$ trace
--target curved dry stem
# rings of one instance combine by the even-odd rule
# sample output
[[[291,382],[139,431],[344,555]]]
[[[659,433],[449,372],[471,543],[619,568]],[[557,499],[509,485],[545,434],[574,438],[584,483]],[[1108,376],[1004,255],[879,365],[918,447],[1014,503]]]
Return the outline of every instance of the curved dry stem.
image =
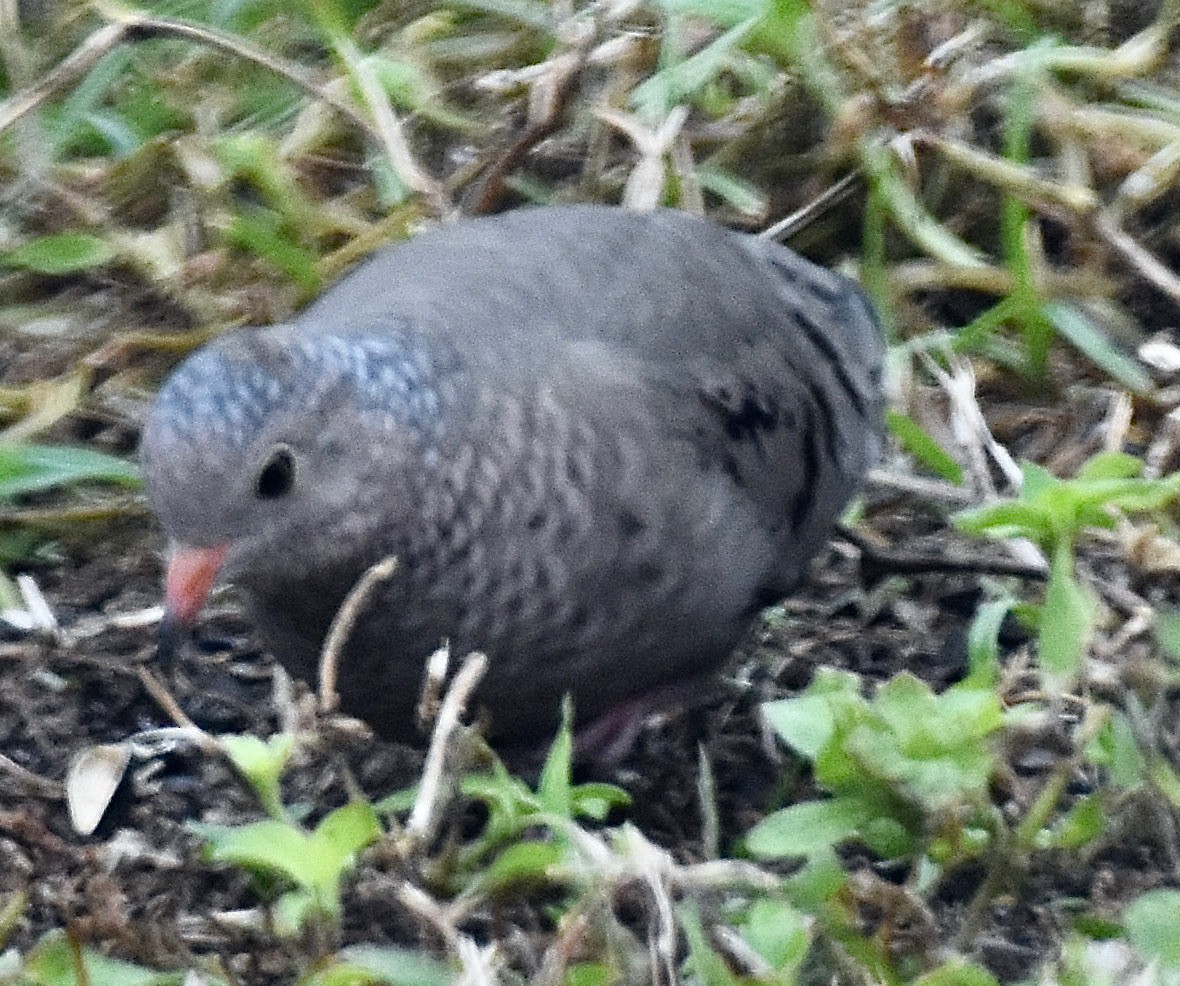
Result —
[[[335,711],[339,703],[337,688],[339,658],[344,646],[377,587],[389,579],[396,571],[399,560],[391,554],[366,570],[345,598],[333,619],[321,653],[319,668],[319,709],[324,713]]]
[[[418,795],[406,824],[406,833],[411,839],[425,842],[432,838],[445,807],[449,802],[448,794],[452,786],[445,784],[448,754],[452,747],[452,739],[474,692],[487,670],[488,660],[484,653],[474,652],[466,657],[444,697],[432,735],[423,771]]]

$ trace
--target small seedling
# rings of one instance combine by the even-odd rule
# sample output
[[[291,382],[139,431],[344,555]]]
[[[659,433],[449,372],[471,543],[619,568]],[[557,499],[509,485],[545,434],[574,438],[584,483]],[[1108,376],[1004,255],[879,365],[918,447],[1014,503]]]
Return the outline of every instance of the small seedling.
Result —
[[[975,855],[986,841],[990,804],[986,789],[997,762],[989,743],[1003,725],[1003,710],[993,690],[960,684],[937,696],[919,679],[905,673],[882,685],[873,701],[862,697],[859,678],[846,672],[821,671],[803,695],[767,704],[763,710],[772,727],[789,746],[812,763],[816,782],[832,797],[801,802],[770,815],[749,833],[746,846],[758,857],[813,857],[855,838],[886,859],[899,859],[934,853],[946,864]]]
[[[1022,466],[1023,482],[1018,498],[965,511],[955,517],[956,526],[969,533],[998,538],[1025,538],[1037,544],[1049,556],[1050,572],[1044,599],[1036,614],[1041,665],[1055,689],[1064,689],[1078,679],[1097,617],[1097,602],[1091,589],[1078,579],[1075,568],[1076,546],[1088,527],[1113,529],[1118,513],[1149,513],[1161,510],[1180,493],[1180,472],[1159,480],[1142,478],[1142,461],[1126,454],[1100,454],[1090,459],[1073,479],[1058,479],[1042,467],[1029,463]]]
[[[190,828],[206,841],[205,852],[210,861],[231,863],[252,872],[261,882],[274,881],[282,888],[275,907],[278,930],[292,935],[313,920],[326,920],[335,926],[340,919],[340,888],[343,878],[353,869],[359,852],[380,838],[382,831],[376,812],[367,801],[352,802],[327,814],[313,830],[296,823],[279,797],[278,780],[291,749],[289,738],[277,737],[266,743],[251,737],[232,737],[221,741],[232,762],[251,783],[272,818],[240,826],[190,823]]]

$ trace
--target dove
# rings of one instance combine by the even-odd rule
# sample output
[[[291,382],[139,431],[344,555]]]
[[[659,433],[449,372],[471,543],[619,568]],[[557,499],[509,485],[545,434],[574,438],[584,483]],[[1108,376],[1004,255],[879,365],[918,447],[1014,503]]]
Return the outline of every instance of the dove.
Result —
[[[141,461],[147,496],[167,538],[166,623],[191,626],[218,579],[237,586],[266,649],[295,676],[314,682],[324,638],[343,599],[372,565],[394,555],[398,566],[365,603],[340,654],[338,685],[342,707],[388,738],[412,738],[425,658],[446,641],[455,654],[482,651],[489,663],[475,699],[492,742],[525,743],[552,733],[567,693],[580,726],[601,722],[645,697],[714,676],[759,613],[795,589],[881,449],[884,346],[872,308],[854,281],[809,262],[783,246],[672,209],[645,212],[585,205],[528,208],[434,228],[368,258],[288,324],[228,331],[183,361],[161,388],[142,432]]]

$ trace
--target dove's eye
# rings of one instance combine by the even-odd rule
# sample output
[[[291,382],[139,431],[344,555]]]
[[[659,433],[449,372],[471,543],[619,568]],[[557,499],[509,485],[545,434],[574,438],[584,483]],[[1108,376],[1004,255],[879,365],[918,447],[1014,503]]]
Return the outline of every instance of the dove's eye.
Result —
[[[261,499],[276,499],[284,496],[293,488],[296,466],[294,454],[290,448],[284,445],[278,445],[272,451],[258,474],[255,484],[255,493]]]

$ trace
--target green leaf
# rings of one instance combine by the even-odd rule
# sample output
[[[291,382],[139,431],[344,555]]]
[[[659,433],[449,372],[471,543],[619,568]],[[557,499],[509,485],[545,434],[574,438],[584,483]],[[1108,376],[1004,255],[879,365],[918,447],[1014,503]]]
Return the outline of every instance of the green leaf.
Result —
[[[931,214],[904,178],[893,154],[885,145],[865,147],[862,151],[862,164],[881,197],[882,202],[903,234],[926,253],[948,265],[963,267],[979,267],[984,265],[984,257],[975,247],[965,242]]]
[[[501,891],[522,883],[543,883],[552,879],[556,869],[566,861],[567,849],[556,842],[525,841],[508,846],[480,876],[478,881],[480,889],[487,892]]]
[[[919,463],[941,478],[956,485],[961,485],[963,478],[962,466],[948,453],[915,421],[909,416],[897,411],[887,410],[886,415],[887,426],[906,451],[915,457]]]
[[[658,71],[633,90],[630,100],[639,115],[650,121],[663,120],[675,106],[686,102],[720,72],[728,60],[733,49],[737,47],[758,21],[755,17],[727,30],[693,55]]]
[[[1097,604],[1090,592],[1077,581],[1073,571],[1073,555],[1070,545],[1062,543],[1051,560],[1049,581],[1046,591],[1038,637],[1040,663],[1056,688],[1066,688],[1078,678],[1095,624]]]
[[[985,970],[959,957],[948,961],[941,966],[911,981],[910,986],[999,986],[998,980]]]
[[[314,883],[321,888],[335,888],[343,872],[351,867],[358,853],[381,837],[382,831],[379,819],[371,804],[366,801],[355,801],[334,810],[323,819],[312,834],[309,846],[311,853],[309,861],[316,865],[309,871],[316,874]]]
[[[1105,831],[1107,821],[1103,800],[1099,793],[1094,793],[1081,799],[1063,816],[1054,825],[1050,833],[1049,843],[1056,847],[1073,850],[1079,849],[1091,843]]]
[[[235,766],[251,784],[268,814],[276,820],[285,820],[286,812],[281,799],[280,781],[282,773],[294,748],[294,738],[289,734],[276,734],[265,741],[253,735],[226,735],[219,738],[223,750]]]
[[[1128,453],[1118,452],[1105,452],[1096,454],[1086,461],[1077,472],[1076,480],[1133,479],[1141,476],[1144,468],[1144,462],[1137,457]]]
[[[684,961],[685,980],[703,986],[741,986],[741,982],[729,969],[728,965],[711,947],[696,906],[691,902],[684,902],[677,909],[687,946],[687,954]]]
[[[753,855],[765,858],[805,857],[822,850],[828,849],[857,836],[862,826],[876,816],[879,807],[863,799],[847,796],[821,801],[803,802],[778,811],[764,819],[749,832],[746,838],[746,846]]]
[[[567,819],[572,817],[571,775],[572,770],[573,736],[572,726],[573,714],[572,700],[568,694],[563,698],[561,725],[547,756],[537,788],[538,801],[545,811],[558,817]]]
[[[742,936],[756,952],[781,976],[785,973],[790,983],[807,956],[812,940],[811,921],[786,901],[763,898],[755,901],[750,908],[741,927]]]
[[[684,16],[699,17],[725,29],[747,20],[763,16],[768,5],[767,0],[659,0],[659,6],[669,13]]]
[[[1180,969],[1180,890],[1152,890],[1142,895],[1129,905],[1124,915],[1128,936],[1136,949],[1147,960],[1157,962],[1163,970],[1171,973]]]
[[[69,446],[54,446],[20,443],[0,444],[0,499],[9,499],[66,485],[87,482],[107,482],[135,488],[140,482],[138,470],[134,463],[95,451]]]
[[[849,883],[849,878],[833,848],[829,847],[812,854],[801,868],[787,880],[785,886],[792,902],[806,913],[813,914],[821,910],[826,903],[843,894]]]
[[[1152,753],[1148,759],[1147,766],[1147,773],[1149,778],[1159,792],[1176,808],[1180,808],[1180,777],[1169,761],[1157,753]]]
[[[696,173],[702,188],[716,196],[727,204],[748,216],[759,217],[764,216],[768,208],[767,196],[759,187],[720,167],[709,165],[701,165]]]
[[[304,883],[307,866],[306,859],[309,852],[310,838],[308,834],[290,823],[274,820],[266,820],[239,826],[228,826],[194,822],[189,822],[188,827],[206,841],[205,855],[213,862],[227,862],[252,870],[282,874],[297,883]]]
[[[322,282],[316,266],[316,254],[295,241],[286,230],[281,216],[269,210],[255,207],[246,209],[234,216],[225,234],[228,241],[264,259],[291,279],[308,298],[321,291]]]
[[[63,275],[99,267],[109,262],[115,255],[115,251],[105,240],[93,235],[78,233],[65,233],[43,236],[30,240],[21,246],[7,251],[0,252],[0,265],[30,270],[49,275]]]
[[[1134,731],[1124,712],[1116,709],[1111,711],[1109,719],[1093,742],[1087,746],[1086,754],[1093,763],[1107,767],[1112,784],[1120,788],[1133,790],[1142,786],[1146,779],[1147,769],[1143,755],[1136,741]]]
[[[1042,305],[1044,313],[1057,332],[1100,369],[1122,386],[1138,394],[1146,394],[1154,389],[1150,375],[1138,362],[1118,349],[1084,311],[1073,305],[1062,302],[1050,301]]]
[[[968,680],[972,685],[983,687],[994,684],[999,680],[1000,673],[999,656],[999,636],[1004,622],[1017,601],[1010,596],[980,605],[969,627],[967,639],[969,669]]]
[[[567,967],[562,986],[612,986],[620,980],[619,970],[604,962],[577,962],[571,964]]]
[[[336,954],[337,962],[300,981],[300,986],[359,986],[363,984],[383,984],[387,986],[450,986],[459,979],[459,975],[444,963],[425,955],[405,949],[387,946],[353,945],[340,949]]]
[[[805,693],[799,696],[765,703],[762,707],[763,715],[781,739],[801,755],[814,761],[823,747],[832,737],[835,727],[831,704],[828,695]]]
[[[591,782],[575,786],[572,791],[573,817],[589,819],[596,822],[604,822],[613,809],[627,807],[632,801],[630,794],[623,789],[612,784],[599,782]]]
[[[1052,539],[1054,529],[1051,517],[1043,507],[1025,500],[1012,500],[965,510],[953,515],[952,522],[965,533],[981,535],[1002,539],[1024,537],[1043,545]]]
[[[453,0],[456,6],[477,10],[498,16],[542,32],[551,32],[555,26],[555,14],[551,7],[537,0]]]
[[[1153,628],[1154,635],[1157,642],[1170,662],[1174,664],[1180,661],[1180,610],[1172,608],[1159,608],[1156,613],[1156,617]]]
[[[33,983],[39,986],[75,986],[78,982],[76,960],[80,955],[85,972],[87,986],[179,986],[185,979],[184,973],[164,973],[153,971],[131,963],[109,958],[92,950],[72,943],[64,931],[51,931],[43,937],[25,959],[21,975],[17,981],[21,983]]]

